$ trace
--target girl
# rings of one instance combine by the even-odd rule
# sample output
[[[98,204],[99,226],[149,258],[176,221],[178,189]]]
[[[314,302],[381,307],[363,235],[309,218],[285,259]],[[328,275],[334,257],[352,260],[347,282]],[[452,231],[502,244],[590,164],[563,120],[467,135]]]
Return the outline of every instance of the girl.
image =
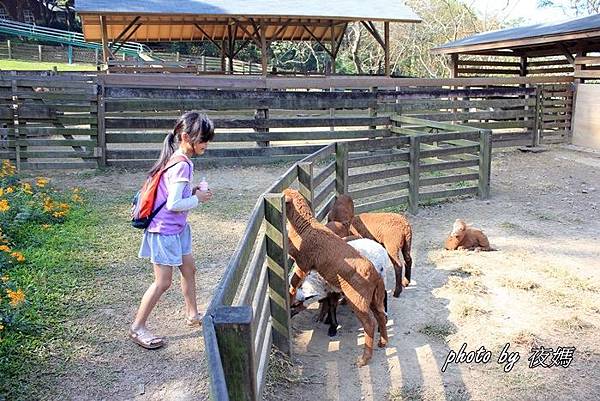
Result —
[[[154,349],[164,346],[164,340],[152,334],[146,327],[148,317],[162,295],[171,286],[173,267],[179,267],[181,275],[181,286],[185,301],[186,311],[186,324],[190,326],[199,326],[201,322],[196,303],[195,278],[195,266],[191,248],[191,230],[187,220],[188,211],[210,200],[212,196],[211,190],[201,192],[199,187],[192,187],[193,167],[191,157],[202,155],[214,136],[214,127],[212,122],[206,115],[196,112],[187,112],[179,118],[173,130],[165,138],[160,158],[149,172],[150,176],[160,172],[166,166],[176,162],[164,172],[160,180],[155,201],[155,207],[166,202],[165,206],[157,213],[144,233],[139,254],[140,258],[150,258],[154,271],[154,280],[143,296],[136,317],[129,330],[129,336],[134,342],[147,349]]]

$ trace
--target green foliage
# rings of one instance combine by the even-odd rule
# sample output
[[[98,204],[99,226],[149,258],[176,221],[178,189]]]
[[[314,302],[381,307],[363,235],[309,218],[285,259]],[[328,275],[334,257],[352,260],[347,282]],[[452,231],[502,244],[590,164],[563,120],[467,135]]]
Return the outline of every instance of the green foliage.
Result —
[[[22,390],[20,377],[28,372],[31,366],[44,363],[61,340],[57,333],[68,314],[67,306],[77,295],[77,277],[72,268],[77,259],[76,254],[79,250],[81,234],[91,219],[80,205],[82,199],[77,190],[73,193],[58,192],[48,185],[48,180],[40,177],[29,183],[16,175],[14,166],[4,160],[0,174],[0,393],[16,400]]]

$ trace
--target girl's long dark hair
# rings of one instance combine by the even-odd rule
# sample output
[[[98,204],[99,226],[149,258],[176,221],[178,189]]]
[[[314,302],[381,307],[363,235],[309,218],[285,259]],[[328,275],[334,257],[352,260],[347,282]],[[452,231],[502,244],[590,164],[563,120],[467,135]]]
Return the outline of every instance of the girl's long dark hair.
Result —
[[[176,150],[176,144],[181,141],[181,135],[186,132],[190,137],[192,143],[201,143],[211,141],[214,137],[214,124],[205,114],[195,111],[191,111],[183,114],[177,121],[172,131],[168,133],[163,142],[161,153],[159,158],[149,172],[150,177],[162,169],[167,163]]]

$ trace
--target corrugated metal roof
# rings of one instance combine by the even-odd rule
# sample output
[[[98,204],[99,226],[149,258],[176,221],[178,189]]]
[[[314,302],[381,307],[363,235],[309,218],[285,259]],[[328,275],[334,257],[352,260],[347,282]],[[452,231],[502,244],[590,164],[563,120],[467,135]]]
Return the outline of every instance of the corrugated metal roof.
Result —
[[[581,18],[567,20],[560,22],[539,24],[522,27],[512,28],[481,33],[455,41],[447,43],[432,50],[442,53],[451,53],[451,49],[471,47],[502,42],[551,37],[566,35],[598,30],[600,31],[600,14],[590,16]]]
[[[291,17],[348,20],[393,21],[404,22],[420,22],[418,15],[401,1],[395,0],[337,0],[333,1],[315,0],[264,0],[260,1],[242,0],[215,0],[211,1],[187,0],[76,0],[76,11],[81,14],[136,14],[143,15],[152,14],[191,15],[238,16]]]

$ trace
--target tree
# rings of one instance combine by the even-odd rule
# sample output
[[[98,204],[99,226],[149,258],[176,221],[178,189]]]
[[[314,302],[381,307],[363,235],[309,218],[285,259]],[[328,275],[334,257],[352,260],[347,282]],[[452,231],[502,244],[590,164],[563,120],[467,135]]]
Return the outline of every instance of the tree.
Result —
[[[600,13],[600,0],[569,0],[566,4],[562,1],[550,0],[538,0],[538,7],[546,7],[559,8],[568,13],[577,16],[582,16]]]

